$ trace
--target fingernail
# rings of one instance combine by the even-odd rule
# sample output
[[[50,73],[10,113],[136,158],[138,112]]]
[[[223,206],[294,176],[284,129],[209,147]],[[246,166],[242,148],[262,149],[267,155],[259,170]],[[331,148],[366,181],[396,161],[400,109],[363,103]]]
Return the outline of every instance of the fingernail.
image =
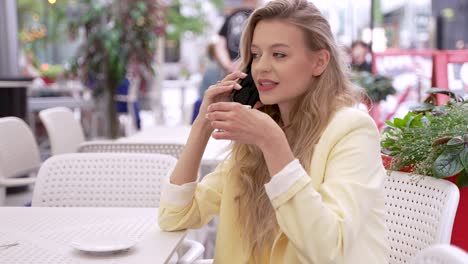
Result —
[[[241,72],[241,75],[244,77],[248,76],[247,75],[247,73]]]
[[[235,86],[240,89],[241,88],[243,87],[239,84],[237,83],[236,82]]]

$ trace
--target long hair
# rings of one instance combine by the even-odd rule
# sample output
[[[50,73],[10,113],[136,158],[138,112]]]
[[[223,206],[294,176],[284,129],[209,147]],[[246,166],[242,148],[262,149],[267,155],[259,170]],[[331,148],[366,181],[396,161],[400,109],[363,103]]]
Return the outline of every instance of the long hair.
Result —
[[[308,172],[309,170],[315,145],[335,112],[341,107],[353,106],[360,101],[361,91],[352,84],[347,76],[349,68],[346,64],[345,55],[336,44],[328,22],[314,5],[306,0],[275,0],[270,2],[265,6],[254,11],[251,15],[247,23],[242,36],[240,48],[241,59],[240,70],[246,70],[252,59],[250,51],[254,30],[258,22],[262,20],[280,20],[296,26],[303,31],[307,47],[312,51],[326,49],[330,54],[330,60],[323,73],[315,78],[310,88],[298,101],[289,114],[290,118],[290,124],[282,124],[278,105],[263,106],[260,110],[270,115],[284,131],[294,155]],[[239,182],[241,193],[235,198],[239,206],[239,219],[242,231],[241,236],[250,253],[259,258],[271,247],[279,229],[276,219],[274,210],[269,199],[266,194],[264,186],[271,178],[265,160],[261,151],[257,146],[238,143],[234,143],[232,154],[235,166],[230,171]]]

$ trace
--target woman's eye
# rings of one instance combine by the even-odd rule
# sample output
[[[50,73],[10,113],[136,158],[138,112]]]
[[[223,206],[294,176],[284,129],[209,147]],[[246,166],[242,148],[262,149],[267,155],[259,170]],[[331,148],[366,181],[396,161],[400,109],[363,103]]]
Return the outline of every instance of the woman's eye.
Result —
[[[255,53],[251,53],[252,58],[255,59],[259,57],[259,54]]]
[[[282,53],[273,53],[273,56],[276,58],[282,58],[286,57],[286,55]]]

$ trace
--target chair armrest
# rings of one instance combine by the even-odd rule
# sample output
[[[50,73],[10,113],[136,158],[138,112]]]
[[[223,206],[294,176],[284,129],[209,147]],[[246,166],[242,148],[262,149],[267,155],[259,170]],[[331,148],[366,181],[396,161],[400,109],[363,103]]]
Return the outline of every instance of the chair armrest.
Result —
[[[203,254],[204,250],[204,246],[200,243],[196,241],[185,238],[176,250],[178,257],[179,257],[177,261],[178,264],[190,264],[194,262],[196,260]]]
[[[36,180],[36,177],[30,177],[26,178],[0,178],[0,186],[3,187],[11,187],[22,186],[32,184],[34,184]]]

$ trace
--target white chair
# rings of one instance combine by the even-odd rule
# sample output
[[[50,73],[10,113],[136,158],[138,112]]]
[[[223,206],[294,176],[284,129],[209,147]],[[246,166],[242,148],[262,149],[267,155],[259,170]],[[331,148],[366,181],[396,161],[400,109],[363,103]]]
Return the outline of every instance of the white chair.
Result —
[[[170,143],[138,143],[107,141],[89,141],[81,144],[78,148],[78,152],[89,152],[100,153],[104,152],[119,153],[123,152],[126,153],[158,153],[163,154],[170,155],[178,159],[184,147],[184,144]]]
[[[79,144],[85,141],[83,130],[80,122],[76,120],[71,110],[64,107],[55,107],[40,111],[39,116],[47,131],[51,147],[52,156],[53,155],[76,152]]]
[[[39,171],[33,195],[32,206],[43,206],[54,207],[59,206],[82,207],[158,207],[162,185],[169,175],[169,171],[175,166],[177,160],[173,157],[161,154],[111,153],[74,153],[54,156],[44,162]],[[202,255],[205,248],[198,242],[185,239],[176,251],[179,257],[176,263],[191,263]]]
[[[6,188],[29,185],[34,183],[36,179],[34,176],[41,163],[38,147],[35,139],[28,125],[22,120],[16,117],[5,117],[0,119],[0,206],[4,205],[6,196]],[[24,176],[26,175],[30,176],[26,178],[17,178],[20,176]]]
[[[427,248],[418,253],[415,257],[411,262],[411,264],[468,264],[468,254],[460,248],[451,245],[441,244],[437,244],[439,245],[434,245]]]
[[[408,263],[420,251],[434,244],[449,244],[451,236],[452,228],[459,200],[459,191],[457,186],[448,181],[431,177],[416,175],[412,175],[402,172],[390,171],[384,185],[386,198],[386,224],[388,228],[388,241],[390,249],[390,256],[389,263]]]

